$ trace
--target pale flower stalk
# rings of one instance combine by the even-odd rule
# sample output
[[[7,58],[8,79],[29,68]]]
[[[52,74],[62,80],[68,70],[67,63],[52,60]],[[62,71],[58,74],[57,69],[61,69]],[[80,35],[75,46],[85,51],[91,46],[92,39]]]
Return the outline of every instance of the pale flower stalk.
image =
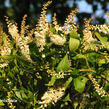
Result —
[[[22,54],[30,61],[32,61],[30,57],[29,51],[29,47],[28,43],[31,38],[31,35],[33,34],[27,35],[25,38],[24,35],[25,34],[27,29],[28,29],[28,24],[26,27],[25,25],[25,21],[26,15],[24,15],[21,27],[21,34],[19,33],[18,28],[16,24],[12,24],[9,20],[8,22],[8,18],[6,19],[8,26],[8,31],[15,41],[16,45],[20,47],[21,51]]]
[[[48,91],[47,90],[41,98],[41,102],[40,100],[38,104],[39,104],[42,106],[38,109],[45,107],[46,107],[50,104],[54,104],[55,103],[64,95],[65,91],[65,87],[58,87],[57,89],[53,88],[50,88]]]
[[[8,39],[7,36],[4,42],[4,44],[1,48],[0,53],[1,56],[7,55],[10,55],[11,53],[12,46],[11,48],[10,44]],[[1,59],[1,63],[2,62],[4,63],[0,64],[0,68],[6,67],[8,64],[9,63],[8,60],[5,60]]]
[[[44,3],[42,10],[41,15],[38,21],[38,24],[36,26],[36,32],[34,32],[36,40],[36,43],[39,48],[40,46],[39,51],[40,52],[44,50],[44,48],[45,44],[46,46],[46,33],[47,33],[49,29],[49,25],[46,15],[46,10],[49,5],[50,3],[51,5],[51,1],[48,1],[45,5]]]
[[[99,85],[95,79],[96,78],[93,78],[92,74],[89,74],[88,76],[89,78],[92,82],[96,91],[98,94],[99,95],[102,97],[107,97],[105,90],[103,90],[103,88],[99,86]]]
[[[62,31],[62,27],[58,24],[58,22],[56,18],[56,13],[54,13],[53,19],[54,29],[55,27],[56,31],[60,31],[58,30]]]
[[[46,39],[45,32],[41,31],[43,32],[37,33],[39,32],[34,32],[36,39],[36,43],[39,48],[40,46],[39,51],[40,52],[44,50],[44,46],[46,45]]]
[[[94,41],[95,42],[98,40],[95,38],[93,38],[93,34],[92,30],[95,30],[94,26],[93,26],[89,24],[91,22],[92,18],[90,18],[87,22],[85,19],[85,29],[83,31],[83,38],[84,36],[83,40],[83,44],[81,44],[85,47],[84,48],[85,51],[91,49],[89,50],[93,50],[97,52],[98,50],[101,46],[97,47],[99,46],[94,45]]]
[[[71,11],[71,12],[66,19],[64,25],[63,30],[64,28],[64,33],[67,34],[69,34],[73,29],[77,30],[77,26],[74,19],[75,14],[79,11],[78,10],[76,7],[76,9]]]
[[[100,31],[98,32],[101,32],[105,34],[109,34],[109,28],[105,23],[104,25],[100,25],[98,30]]]

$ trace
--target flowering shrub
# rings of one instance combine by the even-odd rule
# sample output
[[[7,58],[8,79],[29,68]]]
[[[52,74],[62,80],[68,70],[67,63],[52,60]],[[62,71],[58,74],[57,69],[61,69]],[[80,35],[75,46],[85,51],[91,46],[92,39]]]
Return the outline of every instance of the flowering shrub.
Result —
[[[70,109],[109,109],[109,24],[108,22],[103,25],[93,25],[90,23],[92,19],[91,17],[89,20],[84,20],[84,26],[81,32],[79,26],[74,21],[74,17],[78,10],[76,9],[71,12],[65,21],[64,26],[59,25],[56,19],[56,13],[54,14],[52,23],[49,23],[46,18],[46,10],[48,5],[52,3],[49,1],[43,5],[41,15],[35,28],[31,30],[27,24],[26,26],[26,19],[27,15],[24,15],[21,25],[21,29],[18,29],[17,23],[11,23],[7,16],[6,19],[8,29],[8,33],[3,32],[2,27],[0,29],[0,94],[0,105],[2,109],[35,109]],[[3,102],[3,100],[8,100],[8,102]],[[12,102],[12,100],[17,100],[17,102]]]

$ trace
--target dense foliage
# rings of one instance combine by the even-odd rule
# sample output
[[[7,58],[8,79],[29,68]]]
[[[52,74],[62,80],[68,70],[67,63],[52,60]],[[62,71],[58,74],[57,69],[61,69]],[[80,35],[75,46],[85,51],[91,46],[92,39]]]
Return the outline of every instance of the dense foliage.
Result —
[[[56,13],[54,13],[53,20],[51,24],[47,22],[46,15],[46,9],[49,4],[51,4],[51,0],[46,3],[43,6],[41,14],[35,29],[30,30],[28,24],[27,26],[25,21],[27,16],[28,15],[24,15],[21,25],[21,27],[19,30],[17,23],[13,23],[9,21],[8,17],[6,17],[6,21],[8,26],[8,33],[3,32],[2,27],[0,29],[0,94],[0,108],[3,109],[36,109],[41,109],[45,108],[50,109],[108,109],[109,107],[109,23],[105,23],[104,25],[91,25],[90,23],[92,19],[91,17],[88,21],[84,19],[84,27],[81,32],[79,29],[81,25],[76,25],[74,21],[74,17],[78,10],[76,9],[71,12],[65,21],[64,26],[59,25],[56,19]],[[8,100],[8,102],[5,101]]]

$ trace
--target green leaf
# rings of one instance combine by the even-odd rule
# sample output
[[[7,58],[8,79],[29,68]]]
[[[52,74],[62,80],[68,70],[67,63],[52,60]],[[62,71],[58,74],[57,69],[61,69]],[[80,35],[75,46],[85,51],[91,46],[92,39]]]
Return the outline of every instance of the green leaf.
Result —
[[[35,79],[34,82],[35,87],[36,86],[38,81]]]
[[[20,91],[15,91],[15,95],[20,99],[22,100],[21,94]]]
[[[33,93],[30,91],[28,91],[28,98],[31,99],[35,99],[33,97]]]
[[[75,90],[81,93],[84,91],[85,85],[88,79],[85,77],[79,77],[74,79],[74,84]]]
[[[3,45],[6,43],[6,34],[4,32],[2,35]]]
[[[57,72],[63,71],[63,72],[68,70],[70,67],[68,57],[67,53],[58,65],[56,71],[57,69]]]
[[[109,39],[107,37],[103,37],[97,32],[95,32],[95,34],[102,44],[105,48],[109,49],[109,42],[107,40]]]
[[[76,75],[80,72],[79,71],[75,69],[71,72],[73,74],[71,75]]]
[[[0,102],[0,106],[4,106],[5,105],[1,100]]]
[[[23,99],[28,99],[27,95],[26,95],[24,90],[21,90],[20,92]]]
[[[24,72],[21,70],[20,71],[20,75],[23,75]]]
[[[48,86],[53,86],[56,80],[56,77],[54,75],[49,82],[50,83],[44,85]]]
[[[70,33],[70,37],[73,38],[77,38],[78,40],[79,36],[76,30],[74,28],[73,31]]]
[[[107,82],[104,87],[103,89],[106,91],[108,91],[109,89],[109,82]]]
[[[109,82],[109,73],[106,78]],[[106,71],[109,72],[109,70]]]
[[[2,55],[4,56],[0,56],[0,58],[8,60],[14,59],[16,57],[13,55]]]
[[[50,31],[55,34],[56,32],[55,27],[54,29],[53,24],[50,28]]]
[[[109,101],[109,97],[104,97],[100,100],[105,101]]]
[[[98,62],[99,65],[105,64],[106,62],[106,60],[104,59],[99,59]]]
[[[81,58],[86,59],[86,56],[82,54],[78,54],[74,57],[72,58],[75,59]]]
[[[70,76],[64,85],[65,88],[67,88],[70,83],[71,83],[73,78],[71,77]]]
[[[80,45],[80,41],[77,39],[70,37],[69,44],[69,48],[71,52],[72,52],[78,49],[79,45]]]
[[[67,96],[62,100],[65,102],[69,100],[70,99],[70,95],[68,93]]]
[[[78,54],[77,57],[80,58],[86,58],[86,56],[81,54]]]

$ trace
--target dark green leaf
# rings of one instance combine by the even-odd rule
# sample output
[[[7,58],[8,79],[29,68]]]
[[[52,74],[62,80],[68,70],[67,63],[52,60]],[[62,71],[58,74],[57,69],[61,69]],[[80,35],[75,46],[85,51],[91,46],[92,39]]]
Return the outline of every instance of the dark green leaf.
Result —
[[[65,102],[69,100],[70,99],[70,95],[68,93],[67,96],[62,100]]]
[[[70,73],[72,73],[72,75],[77,75],[79,73],[78,70],[74,69],[76,70],[74,70]]]

